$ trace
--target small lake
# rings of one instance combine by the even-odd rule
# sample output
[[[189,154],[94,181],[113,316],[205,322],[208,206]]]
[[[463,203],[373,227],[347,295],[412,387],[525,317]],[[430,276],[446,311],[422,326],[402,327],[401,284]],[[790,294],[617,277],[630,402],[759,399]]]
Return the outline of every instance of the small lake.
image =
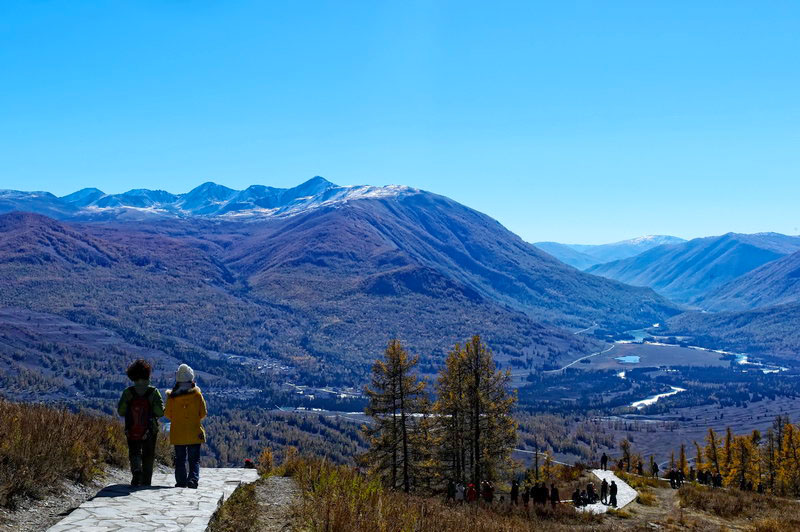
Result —
[[[626,356],[622,356],[614,358],[620,363],[625,364],[636,364],[640,363],[640,356],[632,355],[627,355]]]

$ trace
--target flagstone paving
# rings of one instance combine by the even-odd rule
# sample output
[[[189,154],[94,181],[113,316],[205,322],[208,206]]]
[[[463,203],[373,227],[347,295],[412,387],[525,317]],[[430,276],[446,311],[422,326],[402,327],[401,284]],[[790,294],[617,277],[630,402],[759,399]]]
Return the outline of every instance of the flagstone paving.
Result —
[[[617,499],[617,504],[616,508],[619,509],[636,500],[638,494],[633,488],[618,477],[612,471],[599,469],[596,469],[591,472],[598,478],[601,483],[604,478],[608,483],[610,487],[612,481],[616,482],[618,488]],[[583,511],[598,514],[607,512],[611,507],[600,502],[584,506],[578,509]],[[599,484],[595,486],[598,494],[600,493]]]
[[[258,478],[257,471],[250,469],[218,468],[202,468],[199,489],[175,488],[173,475],[154,473],[152,487],[135,487],[119,484],[107,486],[48,530],[52,532],[78,531],[91,532],[177,531],[194,532],[204,531],[221,501],[225,499],[242,483],[254,482]]]

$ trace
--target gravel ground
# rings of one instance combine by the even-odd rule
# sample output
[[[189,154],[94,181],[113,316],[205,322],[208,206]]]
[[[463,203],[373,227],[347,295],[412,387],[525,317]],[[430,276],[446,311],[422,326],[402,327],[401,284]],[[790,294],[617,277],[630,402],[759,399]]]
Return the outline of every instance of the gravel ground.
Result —
[[[294,530],[292,510],[300,496],[300,492],[294,480],[289,477],[268,477],[265,481],[257,483],[256,492],[259,503],[261,519],[260,530],[268,532],[281,532]]]

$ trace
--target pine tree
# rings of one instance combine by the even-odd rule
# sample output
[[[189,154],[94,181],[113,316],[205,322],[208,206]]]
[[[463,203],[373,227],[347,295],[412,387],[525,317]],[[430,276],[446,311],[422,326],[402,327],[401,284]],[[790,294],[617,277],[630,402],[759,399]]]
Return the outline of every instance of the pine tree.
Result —
[[[681,444],[679,453],[679,457],[677,465],[678,471],[683,472],[683,474],[688,476],[688,463],[687,459],[686,454],[685,444]]]
[[[695,440],[694,444],[696,453],[695,462],[695,467],[698,472],[702,471],[705,467],[703,459],[703,455],[702,450],[699,444]]]
[[[705,455],[710,465],[715,473],[721,473],[719,454],[719,440],[713,428],[709,428],[706,439]]]
[[[733,459],[733,436],[731,428],[727,426],[725,441],[723,449],[723,459],[722,470],[721,472],[724,478],[728,478],[730,475]]]
[[[442,446],[442,463],[449,478],[468,478],[477,486],[484,479],[496,480],[501,471],[509,467],[511,451],[517,440],[516,423],[511,416],[511,410],[517,397],[507,391],[511,373],[497,370],[491,353],[478,336],[474,336],[463,348],[457,344],[448,356],[437,383],[438,400],[435,406],[440,425],[439,430]]]
[[[631,468],[631,445],[630,441],[625,437],[620,443],[620,449],[622,452],[622,460],[625,465],[626,471],[630,474]]]
[[[364,428],[371,445],[370,449],[363,457],[363,462],[381,477],[386,485],[393,489],[401,488],[408,493],[419,481],[429,443],[425,441],[420,429],[428,411],[428,400],[425,390],[425,383],[419,381],[412,371],[418,363],[418,357],[411,358],[398,340],[391,340],[382,358],[374,363],[371,386],[364,389],[370,401],[364,413],[373,419],[373,425]]]

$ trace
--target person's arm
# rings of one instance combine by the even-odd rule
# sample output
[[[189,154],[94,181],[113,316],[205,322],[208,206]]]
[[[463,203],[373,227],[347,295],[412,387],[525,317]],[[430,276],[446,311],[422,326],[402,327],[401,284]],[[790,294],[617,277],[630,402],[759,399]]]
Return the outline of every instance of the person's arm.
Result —
[[[163,399],[158,389],[154,387],[154,390],[151,396],[151,408],[153,412],[154,417],[159,418],[164,416],[165,411]]]
[[[199,399],[200,403],[199,407],[200,407],[199,415],[200,413],[200,419],[202,419],[206,417],[207,413],[207,407],[206,403],[202,394],[202,392],[198,391]]]
[[[123,392],[118,403],[118,407],[117,410],[119,415],[124,417],[126,415],[128,407],[129,399],[128,389],[126,388]]]
[[[167,396],[166,405],[164,409],[164,416],[169,419],[172,420],[172,403],[170,399],[170,394],[171,393],[167,392]]]

